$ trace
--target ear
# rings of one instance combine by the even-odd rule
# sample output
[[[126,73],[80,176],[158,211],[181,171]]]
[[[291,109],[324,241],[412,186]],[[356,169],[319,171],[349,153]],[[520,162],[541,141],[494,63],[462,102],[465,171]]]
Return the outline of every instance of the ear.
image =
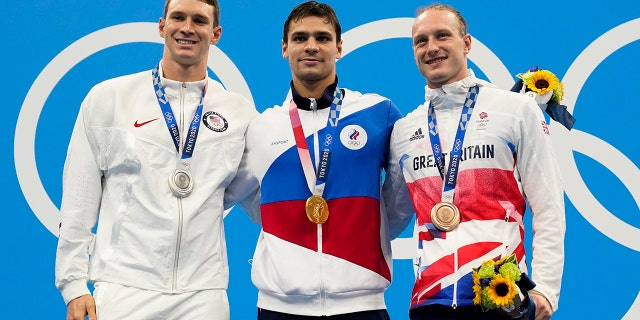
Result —
[[[470,34],[466,34],[463,38],[464,44],[464,53],[467,54],[470,52],[471,46],[471,40],[472,42],[471,36]]]
[[[288,47],[287,43],[283,40],[282,41],[282,54],[283,58],[287,59],[289,58],[288,51]]]
[[[213,28],[211,41],[210,42],[211,45],[215,45],[220,39],[222,32],[222,27],[220,26],[218,26]]]
[[[158,28],[160,37],[164,38],[165,36],[164,31],[165,25],[165,21],[167,21],[163,18],[160,18]]]
[[[341,39],[337,44],[337,50],[336,59],[340,59],[342,54],[342,48],[343,50],[342,43],[343,45],[343,40]]]

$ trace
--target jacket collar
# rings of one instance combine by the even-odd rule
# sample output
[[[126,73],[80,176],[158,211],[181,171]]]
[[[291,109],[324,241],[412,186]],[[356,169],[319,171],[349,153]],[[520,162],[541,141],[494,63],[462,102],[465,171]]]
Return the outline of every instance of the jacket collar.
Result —
[[[338,77],[336,76],[334,83],[328,86],[325,90],[322,96],[317,101],[317,109],[322,109],[330,107],[333,100],[335,90],[337,86],[338,81]],[[292,94],[292,97],[298,109],[311,110],[311,102],[310,98],[301,96],[296,90],[293,85],[293,81],[291,81],[290,86]]]

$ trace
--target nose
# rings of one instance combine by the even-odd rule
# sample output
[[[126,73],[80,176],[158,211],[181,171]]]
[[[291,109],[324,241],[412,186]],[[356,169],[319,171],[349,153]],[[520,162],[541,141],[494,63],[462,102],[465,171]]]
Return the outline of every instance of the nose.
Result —
[[[319,48],[317,44],[314,40],[310,39],[309,39],[305,47],[305,51],[310,52],[316,52],[320,49]]]
[[[439,47],[435,41],[430,41],[428,44],[427,50],[427,54],[430,56],[436,56],[439,50]]]
[[[183,24],[181,28],[179,29],[183,32],[187,33],[191,33],[193,28],[192,29],[193,21],[190,19],[185,19]]]

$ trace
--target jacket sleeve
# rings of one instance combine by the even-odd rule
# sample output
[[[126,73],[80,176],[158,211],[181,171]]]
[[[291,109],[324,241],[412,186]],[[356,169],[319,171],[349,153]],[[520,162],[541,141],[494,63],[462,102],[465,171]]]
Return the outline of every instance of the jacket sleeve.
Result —
[[[235,176],[230,185],[226,188],[224,198],[224,204],[225,210],[237,203],[254,223],[261,225],[260,204],[260,187],[259,182],[252,169],[251,162],[254,155],[251,145],[252,141],[251,134],[251,126],[250,124],[245,137],[245,147],[242,158]]]
[[[94,238],[92,230],[97,222],[102,193],[102,173],[97,164],[95,153],[91,146],[88,127],[87,129],[89,111],[87,107],[91,98],[87,98],[83,103],[75,124],[68,148],[63,174],[63,187],[61,209],[61,219],[55,266],[55,285],[61,291],[65,304],[82,295],[91,293],[87,287],[90,247]]]
[[[392,102],[389,114],[389,125],[388,129],[389,135],[387,165],[385,172],[385,179],[382,188],[383,199],[386,210],[389,227],[390,239],[396,239],[412,220],[414,212],[408,190],[400,165],[400,158],[394,147],[393,126],[397,120],[401,118],[401,113]]]
[[[565,212],[564,208],[564,195],[559,167],[552,148],[549,129],[540,110],[532,99],[524,109],[520,135],[520,144],[518,148],[517,169],[532,215],[532,226],[533,236],[532,245],[531,276],[536,285],[535,289],[546,297],[555,311],[558,307],[564,261]]]

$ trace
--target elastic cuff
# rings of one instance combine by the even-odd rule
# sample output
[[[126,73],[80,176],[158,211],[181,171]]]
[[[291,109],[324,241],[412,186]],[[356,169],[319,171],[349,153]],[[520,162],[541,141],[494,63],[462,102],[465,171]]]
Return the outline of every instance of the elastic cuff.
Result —
[[[91,294],[86,282],[86,280],[74,280],[60,287],[59,289],[62,295],[65,304],[67,304],[72,300],[83,295]]]

